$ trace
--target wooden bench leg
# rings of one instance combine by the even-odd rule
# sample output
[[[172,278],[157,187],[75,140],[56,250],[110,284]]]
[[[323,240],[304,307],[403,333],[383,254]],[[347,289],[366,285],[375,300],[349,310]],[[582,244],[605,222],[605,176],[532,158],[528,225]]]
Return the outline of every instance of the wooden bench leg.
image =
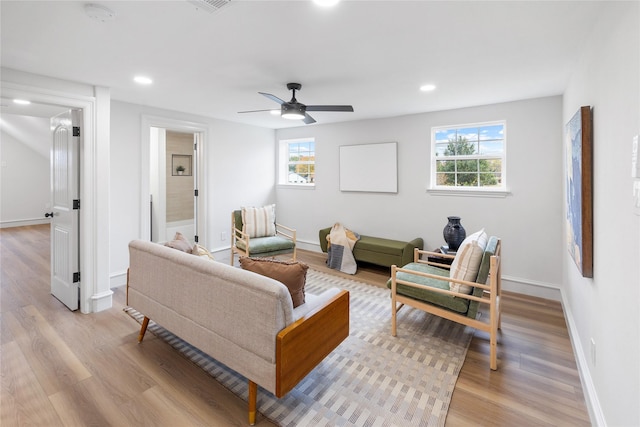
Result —
[[[248,395],[249,417],[249,425],[255,425],[256,419],[257,394],[257,384],[250,380],[248,382]]]
[[[146,316],[145,316],[142,323],[140,332],[138,338],[138,342],[141,343],[146,332],[148,325],[150,319]]]

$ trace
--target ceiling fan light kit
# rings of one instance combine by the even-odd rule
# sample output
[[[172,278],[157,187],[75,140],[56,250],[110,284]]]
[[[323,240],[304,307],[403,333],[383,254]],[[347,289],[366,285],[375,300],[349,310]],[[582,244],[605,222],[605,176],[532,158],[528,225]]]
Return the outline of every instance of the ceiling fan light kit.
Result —
[[[260,92],[258,93],[281,105],[280,114],[282,118],[296,120],[303,120],[305,124],[315,123],[317,121],[306,113],[309,111],[336,112],[354,112],[354,108],[350,105],[306,105],[298,102],[295,96],[296,95],[296,91],[301,89],[301,84],[297,83],[287,83],[287,89],[292,91],[292,98],[288,103],[274,95],[268,93]],[[266,111],[273,111],[271,110],[252,110],[250,111],[242,111],[238,113],[246,113]]]
[[[293,120],[298,119],[300,120],[305,118],[306,109],[301,105],[296,106],[292,105],[283,104],[281,107],[281,117],[287,119],[291,119]]]

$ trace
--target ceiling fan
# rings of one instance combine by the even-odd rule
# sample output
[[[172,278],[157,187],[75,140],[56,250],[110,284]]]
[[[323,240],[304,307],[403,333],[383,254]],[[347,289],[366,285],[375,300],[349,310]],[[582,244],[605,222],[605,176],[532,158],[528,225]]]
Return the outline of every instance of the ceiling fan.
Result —
[[[258,92],[262,95],[280,104],[281,112],[280,110],[281,117],[288,119],[301,119],[306,124],[316,123],[316,120],[306,113],[309,111],[334,112],[353,112],[354,110],[351,105],[306,105],[298,102],[295,96],[296,95],[296,91],[301,89],[301,84],[297,83],[287,83],[287,89],[292,91],[292,99],[288,102],[281,99],[274,95],[262,92]],[[252,110],[250,111],[242,111],[238,113],[247,113],[267,111],[272,111],[270,110]]]

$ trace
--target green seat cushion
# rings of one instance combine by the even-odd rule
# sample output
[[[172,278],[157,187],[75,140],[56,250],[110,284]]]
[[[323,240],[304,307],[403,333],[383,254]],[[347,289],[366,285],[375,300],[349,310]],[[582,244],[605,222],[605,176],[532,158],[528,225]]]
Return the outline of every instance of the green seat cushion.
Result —
[[[400,284],[397,284],[397,291],[398,294],[429,303],[463,314],[467,313],[469,304],[469,300],[423,289],[415,288]],[[447,281],[434,279],[403,272],[397,272],[396,276],[397,280],[403,280],[445,290],[449,290],[449,282]],[[402,268],[404,269],[422,272],[449,278],[449,270],[436,267],[421,263],[409,263]],[[391,289],[391,278],[387,282],[387,287]]]
[[[407,242],[405,242],[375,237],[363,236],[356,243],[356,247],[358,250],[365,251],[376,252],[395,255],[402,256],[404,250],[407,245]]]
[[[268,253],[286,252],[294,249],[294,242],[288,239],[276,235],[276,236],[263,237],[259,238],[253,238],[249,240],[249,254],[253,256]],[[242,250],[246,250],[245,246],[243,241],[239,240],[237,242],[237,247]]]

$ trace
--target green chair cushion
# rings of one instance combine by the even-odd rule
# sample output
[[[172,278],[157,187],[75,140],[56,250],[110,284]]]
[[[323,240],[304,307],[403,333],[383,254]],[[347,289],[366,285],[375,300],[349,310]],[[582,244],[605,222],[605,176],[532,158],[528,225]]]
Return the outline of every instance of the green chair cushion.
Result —
[[[249,253],[251,256],[269,253],[279,253],[291,251],[293,250],[295,245],[293,241],[276,235],[276,236],[263,237],[259,238],[253,238],[249,240]],[[237,247],[245,252],[246,248],[243,241],[239,240],[237,242]]]
[[[469,300],[435,292],[424,289],[420,289],[398,284],[397,289],[398,294],[429,303],[463,314],[467,313],[469,305]],[[449,290],[449,282],[425,277],[403,272],[398,272],[396,276],[397,280],[403,280],[445,290]],[[427,273],[449,278],[449,270],[432,266],[422,263],[409,263],[402,268],[405,269]],[[387,287],[391,289],[391,278],[387,282]]]

